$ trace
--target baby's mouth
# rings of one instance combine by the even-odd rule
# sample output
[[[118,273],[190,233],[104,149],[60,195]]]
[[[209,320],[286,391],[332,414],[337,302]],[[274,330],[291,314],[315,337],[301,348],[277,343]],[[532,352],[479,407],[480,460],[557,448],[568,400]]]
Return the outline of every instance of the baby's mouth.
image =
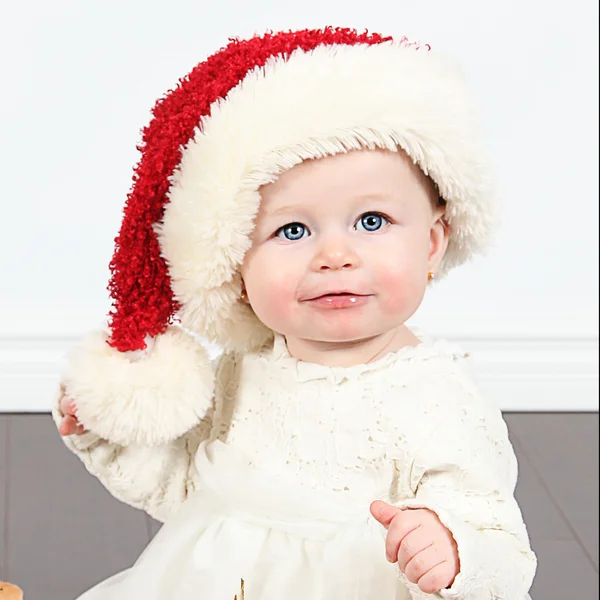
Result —
[[[306,299],[305,302],[318,307],[327,308],[349,308],[364,305],[372,295],[364,294],[359,294],[352,292],[330,292]]]

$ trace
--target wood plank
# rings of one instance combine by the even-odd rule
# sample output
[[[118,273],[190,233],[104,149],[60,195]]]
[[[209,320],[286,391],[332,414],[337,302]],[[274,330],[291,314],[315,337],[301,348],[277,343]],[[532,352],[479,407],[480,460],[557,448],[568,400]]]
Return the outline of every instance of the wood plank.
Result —
[[[510,415],[507,420],[546,488],[564,515],[578,540],[583,546],[589,559],[597,571],[598,567],[599,496],[598,491],[598,447],[599,420],[598,413],[537,413],[533,414]]]
[[[538,571],[531,590],[532,600],[590,600],[598,598],[598,574],[587,558],[582,548],[577,542],[569,541],[546,540],[538,543],[535,549],[538,557]]]
[[[147,526],[149,538],[151,540],[158,532],[162,525],[162,524],[149,516],[147,516]]]
[[[521,509],[531,542],[550,540],[561,541],[576,541],[573,533],[566,518],[544,485],[537,472],[533,467],[529,458],[524,451],[520,442],[513,434],[511,437],[517,458],[519,467],[518,480],[515,495]]]

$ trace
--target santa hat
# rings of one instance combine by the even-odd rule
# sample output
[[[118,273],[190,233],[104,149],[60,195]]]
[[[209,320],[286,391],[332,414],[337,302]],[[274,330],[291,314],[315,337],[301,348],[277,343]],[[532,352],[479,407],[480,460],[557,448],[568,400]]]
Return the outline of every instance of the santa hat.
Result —
[[[446,203],[446,216],[450,229],[449,246],[440,270],[442,274],[485,247],[494,221],[490,177],[477,126],[475,105],[458,67],[426,46],[353,30],[329,28],[263,35],[244,41],[235,40],[196,67],[154,106],[152,122],[144,129],[141,151],[111,266],[112,277],[109,287],[113,302],[108,336],[92,335],[75,353],[66,379],[67,391],[77,399],[80,421],[94,432],[118,443],[160,443],[181,435],[200,420],[211,407],[213,376],[202,348],[172,323],[178,318],[183,328],[215,342],[227,351],[246,351],[262,347],[272,334],[240,298],[241,284],[239,269],[248,247],[260,200],[259,188],[300,162],[355,149],[402,149],[434,181]]]

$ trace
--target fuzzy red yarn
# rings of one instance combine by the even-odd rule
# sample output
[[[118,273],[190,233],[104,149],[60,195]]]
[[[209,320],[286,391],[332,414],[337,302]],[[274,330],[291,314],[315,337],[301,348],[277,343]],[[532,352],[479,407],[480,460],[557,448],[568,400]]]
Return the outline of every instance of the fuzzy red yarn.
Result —
[[[232,38],[227,46],[197,66],[154,106],[152,120],[142,133],[142,142],[138,149],[143,154],[134,171],[133,184],[124,208],[124,217],[110,265],[111,279],[108,287],[112,300],[109,323],[111,331],[110,345],[120,351],[144,349],[146,335],[153,337],[163,332],[174,319],[178,306],[172,292],[166,263],[160,252],[159,242],[152,226],[162,220],[170,179],[181,158],[181,148],[187,145],[202,117],[209,115],[211,106],[218,98],[224,98],[254,67],[262,67],[271,56],[287,57],[297,49],[309,51],[320,45],[337,45],[376,44],[392,40],[379,34],[359,33],[352,29],[326,28],[322,30],[306,30],[295,32],[270,33],[243,41]]]

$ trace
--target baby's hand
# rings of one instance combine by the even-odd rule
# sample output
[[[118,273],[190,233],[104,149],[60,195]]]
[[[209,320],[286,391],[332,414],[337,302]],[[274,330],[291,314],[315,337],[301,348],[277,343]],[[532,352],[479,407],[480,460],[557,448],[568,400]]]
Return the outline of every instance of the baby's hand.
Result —
[[[451,586],[460,569],[457,547],[456,543],[449,530],[444,527],[434,512],[426,509],[399,509],[381,501],[377,501],[371,504],[371,514],[387,529],[386,546],[386,555],[389,562],[398,562],[401,570],[410,582],[418,584],[420,590],[427,594],[433,594]]]
[[[64,416],[61,421],[58,428],[59,434],[62,436],[74,435],[79,435],[86,432],[85,428],[79,422],[76,415],[76,405],[74,400],[69,398],[63,393],[59,405],[60,410]]]

